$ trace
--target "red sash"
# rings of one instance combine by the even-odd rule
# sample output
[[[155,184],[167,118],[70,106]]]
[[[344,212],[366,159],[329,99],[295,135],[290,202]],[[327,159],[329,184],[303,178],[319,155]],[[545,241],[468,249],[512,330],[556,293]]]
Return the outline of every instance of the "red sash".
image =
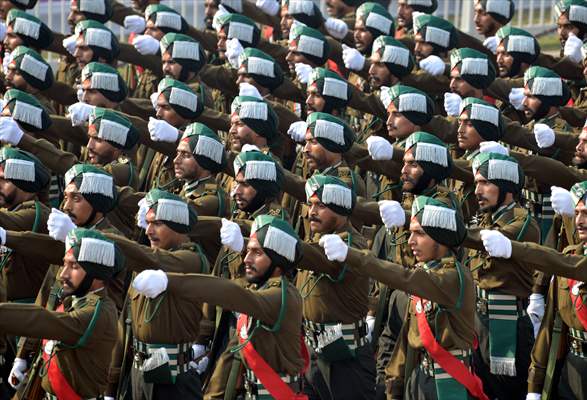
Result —
[[[42,344],[42,353],[44,362],[49,363],[49,367],[47,373],[50,385],[56,397],[60,400],[81,400],[81,396],[79,396],[69,384],[63,375],[58,365],[57,358],[55,357],[49,362],[49,355],[44,350],[47,340],[45,339]],[[62,304],[55,310],[58,312],[62,312],[65,310]]]
[[[483,390],[483,386],[480,378],[473,373],[458,359],[439,344],[432,333],[426,317],[425,305],[430,301],[413,296],[415,310],[416,314],[420,338],[424,347],[433,360],[453,378],[467,389],[472,396],[482,400],[490,400]]]
[[[578,282],[578,281],[568,278],[569,293],[573,304],[574,305],[576,314],[584,329],[587,330],[587,307],[583,303],[582,295],[581,297],[578,291],[576,295],[573,292],[573,288]]]
[[[254,348],[250,340],[242,349],[242,353],[246,362],[248,367],[252,370],[254,374],[274,398],[278,400],[308,400],[307,395],[295,393],[267,363]],[[244,343],[246,338],[241,335],[242,329],[247,330],[248,316],[244,314],[240,314],[237,323],[237,332],[240,344]],[[303,338],[300,334],[300,343],[302,355],[304,359],[304,370],[301,372],[305,372],[309,364],[309,354],[304,342]]]

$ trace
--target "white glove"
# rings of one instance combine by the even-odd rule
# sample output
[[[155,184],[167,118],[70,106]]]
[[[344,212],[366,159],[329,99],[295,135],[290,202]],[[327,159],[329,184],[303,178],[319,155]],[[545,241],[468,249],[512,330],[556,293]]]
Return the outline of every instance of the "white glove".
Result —
[[[8,382],[11,387],[18,390],[24,381],[26,375],[25,371],[27,370],[27,360],[19,358],[15,358],[13,364],[13,365],[8,378]]]
[[[189,367],[196,370],[201,375],[206,369],[209,361],[209,357],[201,357],[207,353],[206,346],[199,344],[192,345],[192,350],[194,361],[189,362]],[[199,358],[199,361],[195,362],[195,360]]]
[[[545,311],[545,307],[544,296],[536,293],[532,293],[529,298],[529,304],[526,310],[531,321],[533,325],[534,336],[536,339]]]
[[[383,200],[379,202],[379,212],[382,220],[386,228],[390,229],[403,226],[405,225],[405,212],[403,208],[399,202],[391,200]]]
[[[528,393],[526,397],[526,400],[541,400],[541,394],[537,393]]]
[[[458,116],[460,112],[461,105],[462,99],[458,94],[454,93],[448,93],[448,92],[444,94],[444,106],[448,116]]]
[[[9,72],[8,67],[9,65],[12,61],[12,53],[8,51],[5,51],[3,59],[2,68],[3,71],[6,76]]]
[[[534,125],[534,131],[535,139],[537,143],[540,148],[547,148],[552,146],[555,142],[555,135],[553,130],[549,126],[545,124],[538,123]]]
[[[76,48],[77,35],[71,35],[62,40],[62,44],[65,49],[73,56]]]
[[[148,128],[150,135],[151,140],[156,141],[168,142],[173,143],[177,141],[179,134],[179,130],[168,123],[168,122],[151,117],[149,117]]]
[[[335,234],[328,234],[321,237],[319,241],[319,245],[323,247],[328,260],[333,261],[345,262],[348,254],[348,246],[343,241],[341,237]]]
[[[496,153],[508,156],[509,155],[509,151],[506,147],[495,141],[484,141],[486,142],[481,142],[480,145],[479,151],[482,153]]]
[[[148,225],[146,219],[146,215],[148,211],[147,201],[144,197],[138,203],[139,209],[136,216],[137,220],[137,221],[136,225],[140,228],[145,229],[147,229]]]
[[[6,231],[4,228],[0,227],[0,245],[4,245],[6,242]],[[2,359],[2,362],[0,362],[0,365],[2,365],[4,361]]]
[[[76,96],[78,100],[78,102],[82,102],[83,100],[84,89],[83,89],[82,85],[79,85],[79,83],[76,87]]]
[[[366,337],[369,342],[372,342],[372,334],[374,330],[375,326],[375,320],[376,320],[375,316],[367,315],[366,318],[367,331],[367,335]]]
[[[127,32],[133,32],[136,34],[141,34],[145,31],[146,23],[145,19],[141,16],[137,15],[129,15],[124,18],[123,26]]]
[[[67,110],[73,126],[80,126],[84,124],[89,119],[89,115],[92,113],[95,108],[96,107],[83,102],[78,102],[69,106]]]
[[[308,126],[306,121],[296,121],[291,124],[287,132],[294,142],[301,143],[305,142],[305,137],[307,130]]]
[[[509,239],[500,232],[496,230],[481,230],[480,235],[485,249],[491,257],[502,258],[510,259],[512,252],[512,247],[511,240]]]
[[[551,186],[551,199],[552,207],[555,213],[564,216],[574,216],[575,211],[575,207],[573,199],[571,193],[567,190],[563,188],[555,186]]]
[[[429,74],[435,76],[442,75],[445,70],[445,64],[443,60],[439,57],[435,55],[430,55],[419,62],[420,68],[427,72]]]
[[[525,97],[523,88],[512,88],[509,94],[509,101],[512,106],[517,110],[521,110],[520,111],[524,109],[523,102]]]
[[[244,239],[241,232],[239,225],[235,223],[224,218],[222,218],[222,225],[220,231],[221,243],[225,246],[231,250],[237,252],[241,252],[244,246]]]
[[[303,84],[307,84],[308,82],[313,69],[310,65],[302,63],[295,63],[295,70],[298,81],[302,83]]]
[[[483,43],[484,46],[488,49],[494,54],[496,54],[497,49],[498,41],[496,36],[493,36],[486,38]]]
[[[131,286],[138,292],[149,298],[154,298],[158,296],[167,289],[168,283],[168,278],[165,272],[161,270],[144,270],[136,276]]]
[[[572,33],[568,37],[565,43],[564,47],[563,54],[576,63],[580,63],[582,60],[582,56],[581,49],[583,44],[582,40]]]
[[[242,144],[241,150],[240,152],[242,153],[250,151],[261,151],[258,146],[251,144],[244,144],[243,146]]]
[[[232,38],[226,42],[226,56],[231,66],[235,69],[239,69],[239,58],[242,53],[244,49],[237,38]]]
[[[351,70],[360,71],[364,68],[366,58],[356,49],[350,47],[345,44],[342,44],[343,50],[342,58],[346,68]]]
[[[72,221],[70,217],[65,213],[53,207],[47,221],[47,225],[49,236],[56,240],[60,241],[65,242],[68,233],[77,227]]]
[[[330,17],[328,17],[324,23],[324,25],[329,34],[336,39],[343,39],[347,34],[349,30],[347,24],[343,20]]]
[[[229,14],[229,13],[223,5],[219,5],[218,7],[218,11],[214,14],[213,19],[212,25],[215,30],[217,31],[221,28],[220,27],[218,20],[224,15]]]
[[[6,143],[13,145],[18,145],[23,137],[24,133],[21,129],[16,121],[11,117],[0,117],[0,141]]]
[[[270,15],[271,16],[276,16],[280,10],[280,4],[278,1],[272,0],[256,0],[256,6],[260,9],[266,14]]]
[[[157,91],[153,93],[149,96],[149,98],[150,100],[154,110],[157,110],[157,104],[160,93]]]
[[[5,23],[4,22],[0,22],[0,41],[3,41],[6,35],[7,29],[7,27]]]
[[[243,82],[239,84],[239,96],[248,96],[255,97],[259,99],[263,99],[260,93],[256,87],[251,84],[246,82]]]
[[[133,39],[133,44],[136,49],[140,54],[145,55],[152,55],[157,54],[160,48],[160,44],[158,40],[153,37],[149,35],[138,35]]]
[[[103,396],[104,400],[115,400],[115,398],[111,396],[104,396],[104,398]]]
[[[373,160],[392,160],[394,150],[392,145],[385,139],[381,137],[377,136],[369,136],[366,140],[368,152]]]

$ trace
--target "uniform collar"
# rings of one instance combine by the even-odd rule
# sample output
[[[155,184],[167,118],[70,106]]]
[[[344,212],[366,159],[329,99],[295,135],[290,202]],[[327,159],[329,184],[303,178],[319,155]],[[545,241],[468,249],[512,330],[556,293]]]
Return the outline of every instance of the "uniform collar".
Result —
[[[200,184],[210,180],[212,177],[210,174],[209,176],[199,179],[190,181],[185,183],[183,187],[183,191],[184,191],[186,195],[188,195],[196,191],[198,187]]]
[[[503,215],[504,215],[509,211],[513,209],[516,205],[516,201],[512,201],[511,203],[505,206],[502,206],[495,211],[495,212],[491,214],[491,220],[494,225]]]

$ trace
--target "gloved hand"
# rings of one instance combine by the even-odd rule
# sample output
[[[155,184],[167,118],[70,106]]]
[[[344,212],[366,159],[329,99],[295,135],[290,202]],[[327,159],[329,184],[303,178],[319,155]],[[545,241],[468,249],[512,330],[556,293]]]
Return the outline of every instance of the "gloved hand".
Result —
[[[206,370],[209,360],[208,356],[204,356],[207,352],[206,346],[199,344],[195,344],[191,346],[194,360],[189,362],[189,367],[196,370],[200,375]]]
[[[146,219],[146,215],[148,211],[147,200],[143,197],[138,203],[139,209],[136,216],[137,221],[136,225],[140,228],[143,229],[147,229],[148,224],[147,223]]]
[[[256,0],[256,6],[260,9],[266,14],[270,15],[271,16],[275,16],[279,13],[280,9],[280,4],[278,1],[272,0]]]
[[[15,358],[13,364],[13,365],[8,378],[8,382],[12,388],[18,390],[24,381],[27,374],[25,373],[27,370],[27,360],[19,358]]]
[[[347,24],[343,20],[335,18],[328,17],[324,23],[325,28],[332,37],[339,40],[343,39],[347,34],[349,30]]]
[[[306,121],[296,121],[291,124],[287,132],[294,142],[301,143],[305,142],[305,137],[307,130],[308,126]]]
[[[532,293],[529,298],[529,304],[526,310],[531,321],[533,325],[534,336],[536,339],[545,311],[545,306],[544,297],[542,294]]]
[[[538,123],[534,125],[534,131],[535,139],[537,143],[540,148],[547,148],[552,146],[555,142],[555,135],[553,130],[549,126],[545,124]]]
[[[485,249],[491,257],[501,258],[505,258],[507,259],[511,258],[512,251],[512,247],[511,240],[504,235],[500,232],[496,230],[481,230],[480,235]]]
[[[483,43],[484,46],[488,49],[494,54],[496,54],[498,43],[497,37],[496,36],[493,36],[486,38]]]
[[[213,19],[212,25],[214,29],[214,30],[218,31],[220,29],[219,20],[223,15],[229,14],[229,13],[223,5],[219,5],[218,7],[218,11],[214,14]]]
[[[76,95],[78,102],[83,102],[83,97],[84,91],[82,85],[79,85],[79,83],[76,87]]]
[[[160,93],[157,91],[153,93],[149,96],[149,98],[150,100],[154,110],[157,110],[157,104]]]
[[[482,153],[496,153],[508,156],[509,155],[509,151],[506,147],[495,141],[484,141],[486,142],[481,142],[480,145],[479,151]]]
[[[313,69],[310,65],[302,63],[296,63],[295,66],[295,70],[297,78],[302,84],[307,84],[308,82]]]
[[[248,144],[243,144],[241,148],[241,153],[247,152],[250,151],[262,151],[256,145]]]
[[[523,88],[512,88],[508,96],[509,97],[509,101],[510,103],[515,109],[520,111],[524,109],[523,102],[525,97]]]
[[[104,396],[104,400],[115,400],[115,398],[111,396]]]
[[[390,104],[391,104],[392,99],[391,99],[389,91],[389,87],[385,86],[381,86],[380,90],[380,94],[379,96],[382,103],[386,110],[388,109]]]
[[[369,315],[367,315],[366,318],[367,331],[367,335],[366,337],[369,342],[372,342],[373,334],[372,336],[375,326],[375,316]]]
[[[10,64],[12,60],[12,53],[8,51],[5,51],[3,59],[2,68],[3,71],[6,76],[9,72],[8,67]]]
[[[382,220],[386,228],[390,229],[403,226],[405,225],[405,212],[403,208],[399,202],[391,200],[383,200],[378,202],[379,206],[379,212]]]
[[[4,228],[0,227],[0,245],[5,245],[6,241],[6,231]],[[1,355],[0,356],[0,366],[3,365],[4,362]]]
[[[73,126],[80,126],[87,122],[90,114],[94,111],[95,108],[96,107],[83,102],[78,102],[69,106],[67,110]]]
[[[444,94],[444,106],[448,116],[458,116],[460,113],[461,104],[462,100],[458,94],[454,93],[448,93],[448,92]]]
[[[151,117],[149,117],[148,128],[150,134],[151,140],[155,141],[159,141],[172,143],[176,142],[179,136],[179,130],[168,123],[168,122]]]
[[[222,218],[222,225],[220,231],[221,243],[228,248],[233,251],[238,252],[242,252],[244,245],[244,239],[241,232],[239,225],[235,223],[224,218]]]
[[[124,27],[127,32],[132,32],[136,34],[142,34],[145,30],[146,26],[146,22],[143,16],[136,15],[129,15],[124,18],[123,23]]]
[[[346,68],[351,70],[358,71],[363,70],[365,63],[366,58],[356,49],[350,47],[343,43],[342,45],[343,51],[342,57]]]
[[[47,225],[49,236],[56,240],[60,241],[65,242],[68,233],[77,227],[72,221],[70,217],[65,213],[53,207],[47,221]]]
[[[153,37],[149,35],[136,35],[133,41],[133,45],[140,54],[145,55],[152,55],[157,54],[160,48],[160,44],[158,40]]]
[[[165,272],[161,270],[144,270],[136,276],[132,283],[133,289],[149,298],[154,298],[158,296],[167,289],[168,283],[168,278]]]
[[[392,145],[385,139],[381,137],[377,136],[369,136],[366,141],[368,152],[373,160],[392,160],[394,150]]]
[[[234,69],[239,69],[239,58],[242,53],[244,49],[237,38],[232,38],[226,42],[226,57],[230,64]]]
[[[8,143],[15,146],[19,144],[24,134],[24,133],[15,120],[11,117],[0,117],[0,142]]]
[[[76,47],[77,35],[71,35],[62,40],[62,44],[65,49],[73,56],[75,52]]]
[[[444,61],[439,57],[435,55],[431,55],[421,60],[419,64],[421,69],[422,69],[431,75],[436,76],[444,74],[445,69],[446,67]]]
[[[246,96],[255,97],[262,100],[262,96],[256,87],[251,84],[246,82],[243,82],[239,84],[239,96]]]
[[[528,393],[526,397],[526,400],[541,400],[541,394],[539,393]]]
[[[582,55],[581,51],[583,44],[582,40],[578,38],[575,34],[571,33],[570,32],[564,46],[563,54],[574,62],[577,63],[581,63],[582,59]]]
[[[571,193],[567,190],[563,188],[555,186],[551,186],[551,197],[552,207],[555,213],[562,216],[566,216],[570,217],[574,216],[575,210],[575,205]]]
[[[346,260],[348,253],[348,246],[343,241],[341,237],[335,234],[328,234],[321,237],[319,241],[319,245],[323,247],[328,260],[333,261],[343,262]]]
[[[6,36],[7,28],[6,24],[4,22],[0,22],[0,41],[3,41]]]

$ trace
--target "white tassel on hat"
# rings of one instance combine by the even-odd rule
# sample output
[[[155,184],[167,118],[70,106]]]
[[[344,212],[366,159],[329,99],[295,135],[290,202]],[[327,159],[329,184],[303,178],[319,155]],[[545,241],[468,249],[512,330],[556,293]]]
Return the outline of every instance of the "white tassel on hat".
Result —
[[[470,116],[471,119],[483,121],[491,123],[495,126],[499,126],[499,111],[497,108],[486,105],[481,104],[473,103],[471,107]]]
[[[169,103],[177,105],[186,108],[191,111],[196,111],[197,107],[197,95],[191,92],[181,89],[174,87],[170,90]]]
[[[35,182],[35,166],[34,162],[26,160],[14,159],[9,159],[5,161],[4,168],[4,179],[12,179],[25,181],[30,182]]]
[[[37,23],[37,22],[22,18],[17,17],[13,24],[13,31],[16,33],[31,37],[35,39],[39,39],[40,34],[41,24]]]
[[[329,140],[337,144],[341,145],[345,145],[344,127],[340,124],[324,120],[317,120],[314,127],[313,134],[314,138],[324,138]]]
[[[300,35],[297,46],[297,51],[304,53],[317,57],[323,57],[324,48],[324,44],[322,40],[305,35]]]
[[[351,209],[352,205],[352,192],[350,188],[344,187],[337,184],[325,184],[323,188],[321,200],[323,204],[332,204],[347,209]]]
[[[509,0],[487,0],[485,7],[485,11],[498,14],[502,16],[509,20],[511,11],[510,4],[511,4]]]
[[[491,159],[493,160],[489,160],[488,173],[487,180],[506,180],[517,184],[521,183],[519,181],[518,164],[515,162],[507,160]]]
[[[229,22],[228,39],[236,38],[237,39],[248,43],[252,43],[254,31],[254,27],[248,24],[234,21]]]
[[[127,140],[127,136],[130,128],[126,126],[113,121],[102,118],[98,134],[98,137],[102,139],[114,142],[122,146],[124,146]]]
[[[428,7],[432,6],[432,0],[408,0],[407,4],[411,6],[417,5],[422,6]]]
[[[84,41],[86,45],[99,47],[104,48],[110,50],[112,49],[112,35],[109,31],[102,29],[92,28],[88,28],[85,32],[84,37]]]
[[[385,45],[383,53],[381,57],[381,61],[385,63],[389,63],[399,65],[403,67],[409,66],[410,54],[409,50],[400,47],[389,45]]]
[[[115,248],[114,243],[94,238],[82,238],[79,253],[77,259],[78,262],[90,262],[110,267],[114,267],[115,263]]]
[[[113,187],[114,186],[112,176],[104,174],[98,173],[87,172],[82,174],[82,179],[81,184],[79,188],[79,192],[83,194],[100,194],[110,198],[114,198]]]
[[[292,263],[295,259],[295,255],[297,242],[297,239],[277,228],[269,226],[266,233],[264,242],[263,247],[270,249],[274,251],[285,258]]]
[[[442,29],[431,26],[427,26],[426,29],[425,42],[432,43],[436,44],[442,47],[448,47],[450,40],[450,33]]]
[[[85,0],[87,1],[83,1],[79,2],[79,8],[81,12],[87,12],[95,14],[104,15],[106,11],[106,6],[104,0]]]
[[[119,77],[117,74],[104,72],[93,72],[91,76],[91,89],[99,89],[117,92],[119,89]]]
[[[182,24],[181,17],[178,13],[171,12],[160,11],[156,13],[155,26],[159,27],[170,28],[180,32]]]
[[[173,43],[172,58],[187,59],[198,61],[200,61],[199,44],[195,42],[183,41],[174,41]]]
[[[25,54],[22,59],[20,65],[20,69],[25,72],[32,76],[41,81],[45,81],[47,73],[49,66],[42,62],[27,54]]]
[[[431,143],[419,142],[417,144],[415,157],[416,161],[425,161],[440,165],[444,167],[448,167],[448,151],[445,147]]]
[[[507,52],[521,52],[530,54],[535,55],[535,46],[533,38],[527,36],[519,35],[508,35]]]
[[[262,102],[241,102],[239,106],[239,117],[249,119],[256,119],[266,121],[268,118],[268,108],[266,103]]]
[[[582,23],[587,24],[587,7],[585,7],[581,5],[571,5],[569,11],[569,20],[572,21],[577,21]]]
[[[157,209],[155,219],[159,220],[172,222],[188,226],[189,224],[189,211],[187,203],[181,201],[170,199],[159,199],[157,202]]]
[[[427,101],[426,96],[418,93],[407,93],[399,95],[399,106],[398,108],[399,112],[413,111],[427,114]]]
[[[194,154],[203,156],[208,158],[219,164],[222,162],[222,156],[224,151],[224,147],[222,143],[212,138],[203,135],[199,135]]]
[[[346,82],[335,78],[325,77],[324,80],[323,91],[323,95],[335,97],[344,100],[348,100],[348,86]]]
[[[457,231],[456,215],[456,211],[452,209],[444,207],[431,205],[425,205],[424,207],[421,224],[426,227],[439,228],[449,230],[455,232]]]
[[[276,167],[274,162],[268,161],[252,160],[246,162],[245,167],[245,171],[244,176],[246,180],[254,179],[270,181],[274,182],[277,181],[277,172]]]
[[[390,29],[392,24],[391,20],[375,12],[370,12],[365,21],[365,25],[372,28],[376,29],[386,34],[390,32]]]
[[[555,96],[562,96],[563,92],[562,84],[562,80],[560,78],[552,77],[534,77],[532,85],[532,95]]]
[[[252,74],[256,74],[272,78],[275,78],[275,67],[273,62],[259,57],[248,57],[247,68],[247,72]]]
[[[291,0],[288,5],[288,10],[289,14],[305,14],[310,16],[314,16],[314,3],[310,0]]]
[[[233,9],[238,13],[242,13],[243,8],[242,7],[242,0],[222,0],[219,2],[223,5],[225,5]]]
[[[479,58],[470,58],[468,57],[461,60],[461,69],[459,73],[469,75],[478,75],[487,76],[489,68],[487,59]]]
[[[33,126],[38,129],[42,129],[42,116],[43,110],[40,108],[24,102],[16,100],[12,113],[12,117],[16,120]]]

